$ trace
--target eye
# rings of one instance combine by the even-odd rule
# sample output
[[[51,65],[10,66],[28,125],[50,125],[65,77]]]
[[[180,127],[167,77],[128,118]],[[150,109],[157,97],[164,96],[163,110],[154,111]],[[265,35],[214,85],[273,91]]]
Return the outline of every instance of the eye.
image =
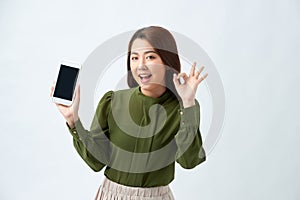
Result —
[[[130,60],[137,60],[139,58],[135,56],[134,56],[130,58],[132,59]]]
[[[146,59],[150,59],[151,60],[155,59],[155,56],[151,55],[150,55],[146,57]]]

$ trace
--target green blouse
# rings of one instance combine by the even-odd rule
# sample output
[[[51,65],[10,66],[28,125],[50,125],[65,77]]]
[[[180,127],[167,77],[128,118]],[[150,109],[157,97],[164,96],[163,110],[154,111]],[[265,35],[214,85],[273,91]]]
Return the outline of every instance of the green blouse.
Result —
[[[139,87],[129,89],[116,91],[110,91],[105,94],[100,101],[97,107],[96,112],[89,131],[84,128],[80,120],[75,122],[75,127],[69,130],[73,137],[73,143],[75,148],[84,161],[95,171],[99,171],[106,166],[105,171],[105,176],[113,181],[123,185],[139,187],[151,187],[168,185],[174,178],[175,161],[179,163],[182,167],[188,169],[193,168],[203,162],[206,158],[205,152],[202,146],[202,140],[199,128],[200,122],[200,107],[198,102],[192,107],[184,108],[171,91],[167,90],[163,95],[158,98],[152,98],[142,94]]]

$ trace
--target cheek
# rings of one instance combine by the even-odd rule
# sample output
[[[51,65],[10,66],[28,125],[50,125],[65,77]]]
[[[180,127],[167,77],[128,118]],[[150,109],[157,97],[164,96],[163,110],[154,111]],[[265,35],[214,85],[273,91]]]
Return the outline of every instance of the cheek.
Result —
[[[138,80],[138,74],[136,68],[136,67],[131,65],[131,69],[130,67],[131,71],[131,73],[134,79],[134,80],[138,82],[139,78]]]
[[[162,66],[160,66],[156,68],[155,71],[156,77],[161,80],[163,80],[165,76],[165,68]]]
[[[130,63],[130,69],[133,74],[135,74],[137,70],[136,71],[136,66],[135,65]]]
[[[165,80],[165,71],[161,71],[161,75],[160,78],[161,80]]]

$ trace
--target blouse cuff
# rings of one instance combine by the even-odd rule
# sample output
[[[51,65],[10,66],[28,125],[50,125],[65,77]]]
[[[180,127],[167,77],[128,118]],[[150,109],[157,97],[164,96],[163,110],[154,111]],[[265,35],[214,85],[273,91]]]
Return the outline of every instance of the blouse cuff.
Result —
[[[81,141],[87,137],[86,133],[84,132],[86,132],[80,120],[79,118],[74,124],[74,126],[75,127],[71,128],[70,127],[66,121],[67,128],[68,126],[69,131],[73,137],[74,139],[81,140]]]
[[[79,139],[78,135],[77,134],[77,130],[75,125],[73,128],[70,128],[69,124],[66,122],[66,125],[70,133],[73,137],[74,138]]]
[[[200,122],[200,110],[199,105],[197,102],[196,104],[190,107],[186,108],[181,108],[179,111],[179,112],[181,116],[181,122],[180,126],[182,127],[199,126]]]

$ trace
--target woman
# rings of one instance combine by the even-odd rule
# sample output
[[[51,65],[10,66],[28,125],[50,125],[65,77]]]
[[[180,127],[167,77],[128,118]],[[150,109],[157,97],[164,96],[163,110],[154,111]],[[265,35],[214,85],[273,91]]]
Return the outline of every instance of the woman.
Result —
[[[204,67],[196,71],[196,63],[192,65],[189,75],[185,73],[180,73],[181,67],[175,40],[170,32],[162,27],[150,26],[138,30],[132,37],[128,46],[127,69],[127,81],[130,89],[108,92],[100,99],[90,130],[85,130],[81,123],[78,113],[80,98],[80,87],[77,88],[72,106],[68,107],[56,104],[67,122],[68,127],[73,137],[74,146],[81,157],[95,171],[99,171],[105,167],[105,180],[99,188],[95,199],[100,200],[109,199],[128,199],[151,200],[162,199],[167,200],[175,199],[168,185],[174,178],[175,161],[183,167],[188,169],[193,168],[206,160],[199,128],[200,118],[200,107],[195,98],[198,85],[209,75],[199,76]]]

